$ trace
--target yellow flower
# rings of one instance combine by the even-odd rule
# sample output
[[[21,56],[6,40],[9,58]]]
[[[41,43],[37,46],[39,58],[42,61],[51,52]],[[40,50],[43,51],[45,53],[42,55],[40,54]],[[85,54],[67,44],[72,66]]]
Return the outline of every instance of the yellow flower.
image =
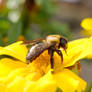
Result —
[[[80,39],[73,41],[69,42],[67,52],[68,55],[66,55],[64,51],[63,52],[62,50],[64,59],[63,64],[61,64],[61,59],[55,52],[54,57],[55,68],[54,69],[55,71],[52,75],[50,68],[50,56],[49,56],[47,51],[44,51],[38,58],[28,65],[24,62],[26,62],[25,58],[28,50],[25,45],[21,45],[22,41],[17,42],[5,47],[0,47],[0,55],[7,55],[12,57],[14,58],[9,58],[7,57],[0,59],[0,92],[56,92],[57,88],[59,88],[64,92],[76,92],[74,91],[80,92],[84,91],[86,87],[86,82],[69,69],[67,68],[73,66],[79,60],[85,58],[89,56],[92,56],[92,37],[89,38],[86,38]]]
[[[84,19],[81,23],[81,27],[85,30],[81,31],[81,32],[86,35],[91,36],[92,36],[92,18],[88,18]]]

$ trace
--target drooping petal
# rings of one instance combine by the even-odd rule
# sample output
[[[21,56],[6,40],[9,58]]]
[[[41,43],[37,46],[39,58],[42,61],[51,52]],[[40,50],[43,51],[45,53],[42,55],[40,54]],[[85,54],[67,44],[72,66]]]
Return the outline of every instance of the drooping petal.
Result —
[[[20,44],[22,44],[22,41],[18,41],[20,42],[17,42],[8,46],[4,47],[0,49],[0,55],[8,55],[16,58],[20,60],[21,61],[26,62],[26,59],[25,59],[28,49],[27,50],[26,46]]]

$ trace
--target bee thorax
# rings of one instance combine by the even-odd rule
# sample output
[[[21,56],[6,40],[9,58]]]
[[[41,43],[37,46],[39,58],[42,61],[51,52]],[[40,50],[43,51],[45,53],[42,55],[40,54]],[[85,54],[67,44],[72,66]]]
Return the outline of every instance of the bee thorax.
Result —
[[[60,41],[57,37],[53,36],[48,36],[46,39],[46,40],[48,44],[52,44],[52,43],[56,42],[56,46],[58,46],[60,42]]]

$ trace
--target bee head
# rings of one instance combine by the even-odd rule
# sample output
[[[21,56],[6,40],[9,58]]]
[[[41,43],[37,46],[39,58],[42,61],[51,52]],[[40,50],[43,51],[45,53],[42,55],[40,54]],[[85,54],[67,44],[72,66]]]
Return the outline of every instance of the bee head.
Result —
[[[60,47],[62,47],[65,51],[67,49],[67,45],[68,41],[64,38],[60,38]]]

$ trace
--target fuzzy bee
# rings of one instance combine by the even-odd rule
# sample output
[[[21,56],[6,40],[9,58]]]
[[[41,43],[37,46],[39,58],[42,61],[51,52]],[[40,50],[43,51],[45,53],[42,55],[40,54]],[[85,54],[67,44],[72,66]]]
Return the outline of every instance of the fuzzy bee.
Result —
[[[67,47],[67,43],[68,43],[67,39],[59,35],[51,35],[47,36],[47,37],[34,40],[27,41],[22,44],[27,45],[31,45],[31,47],[28,52],[26,57],[27,63],[28,64],[37,58],[43,51],[48,50],[48,54],[50,55],[51,69],[55,68],[54,67],[53,58],[54,51],[55,52],[61,57],[61,61],[63,61],[63,55],[61,51],[62,50],[59,50],[60,47],[64,49],[66,52]]]

